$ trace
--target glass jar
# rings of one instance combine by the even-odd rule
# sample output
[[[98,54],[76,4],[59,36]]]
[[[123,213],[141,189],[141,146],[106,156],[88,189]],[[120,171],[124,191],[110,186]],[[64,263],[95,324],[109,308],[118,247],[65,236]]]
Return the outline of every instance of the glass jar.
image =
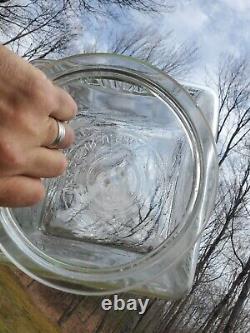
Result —
[[[37,60],[32,63],[45,72],[54,83],[68,91],[78,104],[78,115],[70,122],[76,133],[76,143],[65,151],[69,161],[67,172],[61,177],[43,180],[47,193],[44,201],[33,207],[12,209],[0,208],[1,227],[0,232],[1,250],[8,260],[33,278],[47,285],[61,290],[84,295],[101,295],[121,292],[129,290],[133,293],[170,299],[180,298],[191,288],[198,254],[200,234],[213,208],[217,186],[218,170],[214,139],[217,130],[216,99],[212,92],[207,89],[187,84],[180,84],[158,69],[133,58],[111,54],[84,54],[57,60]]]

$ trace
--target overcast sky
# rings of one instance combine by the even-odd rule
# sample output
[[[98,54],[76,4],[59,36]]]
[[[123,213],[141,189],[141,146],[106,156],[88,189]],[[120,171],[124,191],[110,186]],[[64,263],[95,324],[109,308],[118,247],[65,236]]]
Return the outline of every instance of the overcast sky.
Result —
[[[104,51],[110,37],[110,32],[124,30],[129,33],[131,27],[134,29],[150,25],[164,35],[168,30],[173,30],[176,40],[176,44],[187,40],[191,43],[196,43],[199,48],[199,61],[192,75],[193,81],[199,82],[203,81],[205,66],[210,72],[215,70],[217,59],[222,52],[230,53],[239,56],[246,54],[250,54],[250,0],[220,0],[216,1],[204,0],[168,0],[173,6],[170,11],[166,11],[156,15],[151,15],[133,10],[126,10],[118,11],[114,9],[113,12],[119,16],[119,19],[111,20],[102,17],[90,23],[83,18],[78,26],[79,32],[79,36],[73,47],[72,53],[83,50],[84,45],[94,43],[97,39],[99,46]],[[84,33],[80,33],[81,27]]]

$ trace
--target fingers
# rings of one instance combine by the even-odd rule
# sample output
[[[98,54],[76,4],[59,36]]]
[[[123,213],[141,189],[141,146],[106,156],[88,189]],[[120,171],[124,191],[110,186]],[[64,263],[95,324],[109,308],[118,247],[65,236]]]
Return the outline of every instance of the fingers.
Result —
[[[12,177],[2,177],[0,180],[0,206],[5,207],[21,207],[34,205],[43,199],[45,195],[45,190],[42,184],[40,179],[38,179],[22,176],[16,176]]]
[[[77,111],[77,105],[75,101],[73,99],[66,91],[59,87],[55,86],[54,85],[55,91],[55,93],[57,97],[57,108],[51,111],[50,116],[51,117],[61,121],[68,121],[72,119],[76,115]]]
[[[29,153],[30,154],[26,157],[29,162],[29,166],[25,170],[24,175],[32,177],[40,178],[44,178],[55,177],[63,174],[67,167],[67,160],[63,153],[59,151],[45,148],[38,148]]]
[[[52,147],[51,147],[55,141],[58,135],[58,125],[57,121],[53,118],[49,117],[47,121],[43,139],[42,138],[41,146],[43,147],[54,148]],[[63,125],[65,129],[65,136],[63,140],[60,144],[55,147],[58,149],[64,149],[69,147],[74,141],[75,137],[73,129],[67,124],[63,122]]]
[[[47,129],[46,136],[42,142],[42,146],[51,148],[51,146],[57,137],[58,135],[58,125],[57,121],[65,122],[71,120],[76,115],[77,109],[77,105],[71,96],[67,92],[62,89],[58,87],[54,86],[56,92],[57,98],[57,104],[56,102],[57,107],[50,112],[47,123]],[[75,136],[73,130],[68,124],[64,123],[63,125],[65,128],[65,137],[62,143],[55,148],[61,149],[68,148],[74,141]]]

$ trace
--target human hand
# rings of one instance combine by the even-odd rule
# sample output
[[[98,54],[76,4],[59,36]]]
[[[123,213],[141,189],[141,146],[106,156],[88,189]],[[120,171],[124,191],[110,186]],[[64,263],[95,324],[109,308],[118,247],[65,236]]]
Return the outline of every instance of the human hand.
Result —
[[[58,134],[58,127],[57,120],[62,121],[67,121],[74,117],[77,110],[77,105],[67,92],[56,86],[46,78],[45,74],[14,54],[3,46],[0,46],[0,206],[16,207],[33,205],[43,199],[45,191],[40,178],[54,177],[58,176],[64,172],[67,165],[67,161],[64,155],[60,150],[49,148],[55,140]],[[69,126],[65,124],[66,133],[65,138],[59,148],[67,148],[74,140],[74,132]]]

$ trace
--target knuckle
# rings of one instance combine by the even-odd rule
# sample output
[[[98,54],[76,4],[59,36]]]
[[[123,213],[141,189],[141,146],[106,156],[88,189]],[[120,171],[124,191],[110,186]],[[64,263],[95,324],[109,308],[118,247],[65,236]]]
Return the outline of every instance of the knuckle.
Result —
[[[4,100],[4,98],[0,98],[0,106],[1,122],[1,126],[2,124],[6,126],[7,124],[12,122],[13,121],[14,109],[13,107],[12,109],[13,99],[15,100],[16,97],[14,95],[13,98],[11,101],[8,99]]]
[[[43,106],[45,105],[49,107],[53,107],[56,103],[55,93],[53,93],[54,89],[52,82],[47,79],[39,72],[37,74],[36,72],[32,75],[30,75],[27,79],[27,83],[26,88],[28,92],[28,94],[40,104]]]
[[[40,88],[41,84],[38,76],[36,75],[30,75],[28,76],[27,76],[25,84],[25,89],[29,96],[30,95],[32,97],[36,97],[40,90]]]
[[[44,87],[44,88],[40,93],[40,101],[39,105],[41,106],[42,104],[42,107],[46,113],[46,114],[50,114],[59,108],[59,105],[56,94],[55,93],[53,87],[50,89],[47,88],[49,87]]]
[[[23,167],[24,163],[24,157],[22,153],[17,151],[16,147],[15,147],[7,141],[3,140],[0,140],[0,153],[3,158],[4,163],[7,167],[15,169],[20,169]]]
[[[45,100],[47,109],[51,112],[52,111],[56,110],[58,108],[59,104],[57,100],[56,96],[53,92],[53,89],[50,89],[46,94],[46,98]]]
[[[18,129],[27,127],[28,124],[29,126],[30,118],[25,110],[21,109],[17,109],[14,115],[13,123],[14,123],[16,128],[18,128]]]

